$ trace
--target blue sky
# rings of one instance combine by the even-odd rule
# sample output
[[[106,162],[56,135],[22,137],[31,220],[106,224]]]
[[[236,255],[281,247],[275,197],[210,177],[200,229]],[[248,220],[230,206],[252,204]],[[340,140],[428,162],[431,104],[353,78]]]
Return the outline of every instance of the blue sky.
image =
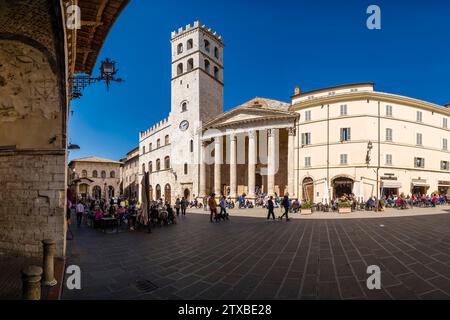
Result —
[[[169,114],[170,108],[170,75],[171,69],[170,32],[197,20],[215,30],[224,37],[224,109],[227,110],[253,97],[260,96],[289,102],[294,86],[300,86],[303,91],[341,84],[366,81],[375,82],[375,90],[405,95],[441,104],[450,103],[450,27],[447,22],[450,17],[450,3],[446,1],[372,1],[350,0],[343,1],[227,0],[204,0],[164,1],[132,0],[114,25],[99,55],[98,63],[107,56],[118,62],[119,76],[126,80],[122,84],[114,83],[108,93],[103,83],[93,85],[85,90],[82,98],[72,103],[73,114],[69,118],[69,139],[82,148],[70,153],[70,159],[92,155],[118,160],[139,143],[137,134]],[[372,4],[381,6],[382,30],[368,30],[366,8]],[[97,65],[93,76],[99,73]]]

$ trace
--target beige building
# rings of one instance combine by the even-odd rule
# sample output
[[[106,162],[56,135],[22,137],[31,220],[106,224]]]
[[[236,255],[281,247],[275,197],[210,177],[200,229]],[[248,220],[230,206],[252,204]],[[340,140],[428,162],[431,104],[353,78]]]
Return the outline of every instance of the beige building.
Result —
[[[352,192],[366,198],[372,195],[427,193],[439,192],[447,193],[450,186],[450,175],[448,141],[450,137],[448,126],[449,111],[446,107],[408,97],[375,91],[372,83],[361,83],[317,90],[303,93],[297,88],[290,109],[300,114],[300,119],[297,125],[297,137],[296,150],[297,158],[295,176],[296,193],[301,197],[321,201],[328,188],[330,197]]]
[[[122,164],[123,163],[120,169],[120,175],[121,179],[120,186],[121,194],[130,199],[137,199],[138,195],[139,173],[139,147],[136,147],[127,153],[127,157],[121,160]]]
[[[199,197],[213,193],[235,198],[244,193],[252,199],[259,192],[282,195],[288,193],[291,197],[305,199],[315,202],[327,202],[332,198],[352,193],[361,198],[394,194],[433,193],[448,193],[450,185],[450,154],[448,150],[450,110],[446,107],[408,97],[374,91],[374,83],[359,83],[303,92],[297,87],[289,103],[265,98],[255,98],[226,112],[222,112],[223,98],[222,89],[223,41],[215,32],[205,26],[196,23],[172,34],[172,107],[169,117],[140,134],[140,182],[144,172],[150,172],[150,199],[164,198],[173,201],[174,196]],[[211,72],[209,60],[218,68]]]
[[[87,157],[73,160],[69,163],[69,170],[68,174],[69,180],[69,186],[74,194],[74,199],[109,199],[120,196],[120,170],[122,162],[96,157]]]

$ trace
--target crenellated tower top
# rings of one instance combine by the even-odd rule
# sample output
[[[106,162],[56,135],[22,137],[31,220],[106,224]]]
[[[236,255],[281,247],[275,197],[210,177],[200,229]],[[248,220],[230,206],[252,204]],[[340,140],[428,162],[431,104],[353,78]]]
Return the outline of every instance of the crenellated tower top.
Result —
[[[201,25],[200,21],[195,21],[193,25],[189,24],[184,28],[182,27],[179,28],[178,31],[172,31],[171,36],[171,40],[173,41],[180,37],[193,31],[199,29],[207,33],[219,43],[223,46],[223,40],[221,35],[220,35],[215,31],[210,28],[206,25]]]

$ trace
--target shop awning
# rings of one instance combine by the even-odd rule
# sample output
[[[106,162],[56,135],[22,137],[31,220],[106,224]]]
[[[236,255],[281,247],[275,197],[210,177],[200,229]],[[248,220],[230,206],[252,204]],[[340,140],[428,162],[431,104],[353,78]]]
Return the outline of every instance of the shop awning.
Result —
[[[430,185],[428,183],[424,182],[412,182],[412,186],[415,187],[430,187]]]
[[[394,189],[398,188],[402,188],[402,183],[398,181],[393,180],[391,181],[382,181],[382,187],[385,188],[392,188]]]

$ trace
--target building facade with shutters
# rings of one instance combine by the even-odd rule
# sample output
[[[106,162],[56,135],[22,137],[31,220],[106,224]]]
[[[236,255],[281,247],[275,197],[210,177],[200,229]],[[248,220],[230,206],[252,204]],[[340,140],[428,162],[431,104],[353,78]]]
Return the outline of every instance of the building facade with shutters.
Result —
[[[450,110],[446,107],[404,96],[374,91],[374,83],[359,83],[311,91],[302,93],[298,88],[289,110],[299,113],[300,117],[297,126],[298,136],[296,172],[296,181],[299,196],[318,202],[323,198],[328,188],[330,197],[336,197],[343,193],[354,193],[362,196],[366,199],[370,196],[397,194],[415,194],[448,193],[450,185],[450,155],[448,147],[450,136],[448,125]]]

